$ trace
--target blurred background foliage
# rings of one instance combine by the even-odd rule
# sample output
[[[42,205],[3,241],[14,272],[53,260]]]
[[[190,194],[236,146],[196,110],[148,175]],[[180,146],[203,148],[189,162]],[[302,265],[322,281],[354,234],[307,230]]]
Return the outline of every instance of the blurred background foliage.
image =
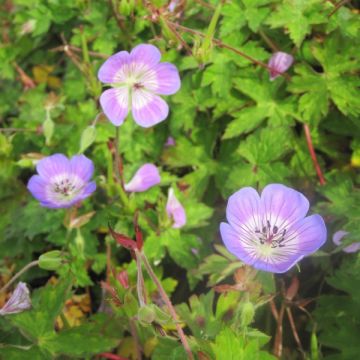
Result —
[[[360,241],[360,182],[359,13],[357,1],[289,0],[175,1],[100,0],[3,0],[1,4],[0,85],[0,223],[1,283],[5,284],[11,275],[46,251],[61,248],[70,241],[71,262],[55,273],[35,268],[21,277],[32,287],[33,310],[0,319],[0,356],[4,359],[101,358],[98,354],[112,351],[119,356],[136,359],[141,347],[144,357],[155,359],[185,359],[186,355],[174,336],[174,324],[159,313],[151,324],[139,320],[136,292],[136,266],[126,250],[118,246],[108,233],[109,222],[118,232],[134,237],[132,209],[140,209],[139,221],[145,238],[145,252],[177,307],[196,357],[202,359],[272,359],[271,350],[283,345],[282,357],[286,359],[355,359],[359,354],[360,316],[360,260],[358,254],[346,254],[332,244],[331,237],[335,231],[342,229],[350,233],[347,241]],[[275,279],[268,274],[250,275],[221,245],[217,227],[223,219],[227,196],[244,186],[262,187],[275,181],[287,184],[305,193],[316,210],[326,218],[329,236],[328,242],[320,252],[300,264],[301,272],[296,269]],[[180,91],[167,99],[171,109],[169,118],[154,128],[142,129],[129,119],[119,129],[125,181],[145,162],[155,163],[161,171],[161,184],[144,193],[130,194],[130,208],[120,201],[113,173],[114,127],[100,112],[98,100],[102,90],[96,71],[108,56],[123,49],[129,50],[139,43],[152,43],[161,49],[164,61],[174,62],[180,70],[182,86]],[[67,235],[65,210],[44,209],[27,193],[26,184],[39,158],[58,152],[71,156],[81,152],[95,162],[96,193],[71,215],[80,222]],[[171,185],[186,210],[188,222],[182,230],[169,228],[164,219],[167,188]],[[271,82],[265,64],[277,49],[295,56],[295,64],[286,74]],[[123,289],[109,270],[110,264],[115,273],[127,269],[131,288]],[[149,297],[159,309],[163,306],[154,285],[146,276],[145,283]],[[311,139],[325,181],[319,181],[309,149]],[[115,287],[121,306],[99,284],[107,280]],[[175,139],[175,146],[164,146],[169,135]],[[276,318],[276,308],[290,317]],[[1,306],[9,294],[1,294]],[[283,323],[283,335],[278,327]]]

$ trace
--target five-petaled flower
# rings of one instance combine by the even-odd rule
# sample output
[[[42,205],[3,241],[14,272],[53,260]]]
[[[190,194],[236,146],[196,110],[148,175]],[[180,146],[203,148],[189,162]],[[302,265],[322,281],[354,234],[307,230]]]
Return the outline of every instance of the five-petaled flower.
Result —
[[[269,70],[270,74],[270,78],[271,82],[273,80],[288,70],[291,66],[292,65],[294,60],[293,56],[284,52],[277,52],[273,54],[268,63]]]
[[[114,125],[119,126],[123,123],[130,110],[136,123],[145,128],[150,127],[166,119],[168,115],[169,109],[167,104],[159,95],[170,95],[176,93],[180,87],[180,80],[178,70],[173,64],[165,62],[160,63],[161,53],[155,46],[147,44],[142,44],[135,47],[130,53],[123,51],[117,53],[106,60],[99,70],[98,75],[99,80],[104,83],[108,84],[113,87],[105,91],[100,98],[100,104],[105,114]]]
[[[263,189],[260,197],[256,190],[250,187],[246,187],[233,194],[229,199],[226,211],[228,223],[221,223],[220,230],[222,238],[228,250],[245,263],[261,270],[277,273],[284,273],[305,256],[315,252],[325,243],[327,233],[324,221],[321,216],[317,214],[305,217],[309,209],[309,202],[301,193],[297,191],[280,184],[270,184]]]
[[[16,287],[14,291],[9,299],[0,311],[0,315],[6,315],[19,313],[23,311],[31,308],[31,300],[29,295],[29,291],[26,284],[22,282],[19,282]]]
[[[147,163],[140,167],[135,174],[131,180],[124,187],[126,191],[131,192],[143,192],[156,185],[160,183],[161,179],[157,167],[151,163]]]
[[[166,211],[168,216],[173,222],[172,227],[175,228],[179,228],[183,227],[186,223],[186,215],[185,210],[184,208],[176,197],[173,188],[170,188],[168,192],[168,198],[166,206]]]
[[[42,206],[50,208],[67,208],[88,197],[95,191],[96,187],[95,181],[90,182],[94,171],[94,166],[92,161],[83,155],[76,155],[69,159],[62,154],[54,154],[39,161],[36,167],[38,175],[33,175],[30,179],[27,187],[34,197],[39,201]]]

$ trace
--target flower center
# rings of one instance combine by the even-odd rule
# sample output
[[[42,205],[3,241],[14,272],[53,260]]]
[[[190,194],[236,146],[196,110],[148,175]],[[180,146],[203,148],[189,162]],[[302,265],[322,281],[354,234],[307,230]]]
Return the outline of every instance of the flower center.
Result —
[[[266,244],[271,246],[271,248],[283,247],[286,245],[282,242],[285,240],[285,237],[287,230],[286,228],[281,229],[281,232],[278,227],[279,226],[273,225],[274,226],[271,225],[269,220],[266,220],[266,224],[262,226],[261,230],[258,228],[255,229],[255,235],[259,241],[261,245],[265,245]]]
[[[55,201],[66,202],[73,200],[82,190],[84,186],[84,182],[79,177],[69,174],[64,174],[56,176],[52,179],[51,184],[48,191],[49,191],[48,196]]]

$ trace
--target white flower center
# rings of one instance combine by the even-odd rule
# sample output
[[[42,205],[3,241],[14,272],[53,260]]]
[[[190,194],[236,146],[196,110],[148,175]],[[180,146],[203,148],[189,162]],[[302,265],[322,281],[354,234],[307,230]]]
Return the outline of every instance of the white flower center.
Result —
[[[83,189],[85,184],[83,180],[79,177],[75,175],[66,173],[60,175],[54,176],[50,181],[47,191],[48,196],[55,202],[65,203],[70,201],[74,199]]]

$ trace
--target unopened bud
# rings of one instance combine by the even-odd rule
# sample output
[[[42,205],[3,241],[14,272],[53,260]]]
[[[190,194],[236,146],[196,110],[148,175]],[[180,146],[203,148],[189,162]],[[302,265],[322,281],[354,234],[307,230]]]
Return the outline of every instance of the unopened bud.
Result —
[[[146,305],[139,308],[137,316],[139,321],[144,325],[148,325],[152,323],[155,319],[156,318],[156,314],[154,308],[150,305]]]
[[[62,252],[58,250],[52,250],[54,251],[50,251],[43,254],[39,257],[39,267],[45,270],[55,270],[59,269],[62,265],[63,263]]]

